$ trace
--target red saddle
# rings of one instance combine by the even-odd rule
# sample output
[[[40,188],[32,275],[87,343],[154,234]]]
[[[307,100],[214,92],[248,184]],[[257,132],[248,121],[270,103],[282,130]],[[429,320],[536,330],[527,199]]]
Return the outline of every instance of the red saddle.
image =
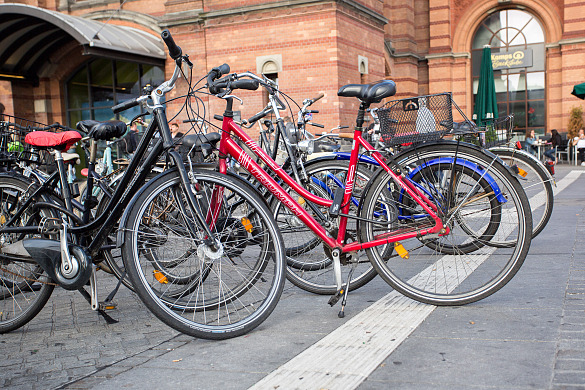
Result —
[[[57,133],[41,131],[36,131],[26,134],[25,139],[26,143],[39,148],[53,148],[61,150],[66,150],[83,138],[77,131],[68,131]]]

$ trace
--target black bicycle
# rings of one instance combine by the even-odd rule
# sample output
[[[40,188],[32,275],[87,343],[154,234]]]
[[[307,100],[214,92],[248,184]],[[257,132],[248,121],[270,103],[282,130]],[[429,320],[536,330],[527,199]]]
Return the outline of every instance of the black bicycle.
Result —
[[[251,186],[236,175],[221,175],[215,172],[186,166],[175,148],[162,101],[166,93],[173,89],[185,63],[192,67],[188,58],[174,42],[169,32],[164,30],[162,36],[176,65],[172,77],[146,95],[121,103],[112,109],[117,112],[142,104],[153,117],[126,170],[110,197],[102,197],[102,206],[91,196],[86,196],[82,217],[73,211],[71,191],[66,176],[62,153],[83,137],[76,131],[54,132],[34,131],[26,135],[26,142],[38,149],[54,151],[57,170],[44,183],[36,183],[14,172],[0,174],[0,332],[7,332],[26,324],[42,309],[56,286],[79,291],[92,303],[92,308],[98,311],[96,266],[108,252],[120,247],[125,268],[136,292],[150,310],[165,323],[184,333],[200,338],[221,339],[244,334],[264,321],[276,306],[284,285],[285,266],[284,243],[271,212]],[[78,125],[94,142],[120,137],[127,131],[123,121],[82,121]],[[165,156],[169,168],[144,184],[153,167]],[[88,166],[87,193],[92,195],[95,160],[93,152]],[[218,192],[222,196],[221,207],[213,207],[214,215],[209,214],[209,205],[217,203]],[[241,88],[256,89],[258,84],[242,83]],[[214,68],[209,74],[222,74],[222,69]],[[60,197],[55,197],[55,188],[60,188]]]

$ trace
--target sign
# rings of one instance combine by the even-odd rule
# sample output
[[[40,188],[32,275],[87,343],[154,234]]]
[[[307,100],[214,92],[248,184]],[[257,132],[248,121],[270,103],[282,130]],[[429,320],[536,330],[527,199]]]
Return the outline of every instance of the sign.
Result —
[[[492,65],[494,70],[498,70],[516,68],[527,67],[531,67],[533,62],[533,54],[532,49],[518,49],[513,51],[508,51],[496,53],[492,53],[491,57],[492,61]]]

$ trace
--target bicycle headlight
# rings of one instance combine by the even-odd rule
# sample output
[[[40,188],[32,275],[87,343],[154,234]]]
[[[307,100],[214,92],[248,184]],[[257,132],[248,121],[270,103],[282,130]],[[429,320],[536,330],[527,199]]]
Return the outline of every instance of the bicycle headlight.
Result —
[[[298,141],[297,147],[298,145],[299,150],[308,154],[312,154],[314,151],[314,140],[303,140],[299,142]]]

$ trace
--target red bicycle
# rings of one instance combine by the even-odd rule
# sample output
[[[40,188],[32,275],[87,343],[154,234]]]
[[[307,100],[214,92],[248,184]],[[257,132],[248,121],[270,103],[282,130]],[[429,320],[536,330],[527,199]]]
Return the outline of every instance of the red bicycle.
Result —
[[[434,119],[432,100],[410,101],[403,106],[407,119],[382,118],[382,126],[392,128],[391,135],[398,142],[428,141],[387,161],[361,136],[365,112],[371,105],[395,94],[395,82],[387,81],[367,85],[351,84],[339,89],[338,96],[360,99],[351,155],[342,185],[325,186],[326,191],[311,191],[309,186],[296,182],[233,121],[234,89],[272,88],[270,84],[252,73],[229,74],[229,67],[225,64],[209,72],[206,85],[212,94],[226,100],[219,150],[219,173],[229,175],[227,159],[233,158],[282,204],[288,209],[296,224],[307,228],[323,242],[323,249],[330,258],[336,286],[336,295],[329,301],[332,305],[344,296],[340,316],[343,314],[353,272],[360,261],[360,252],[365,251],[375,270],[393,287],[408,296],[420,301],[441,305],[457,305],[476,301],[494,293],[509,281],[519,269],[528,251],[532,227],[528,201],[521,187],[510,171],[493,154],[454,142],[438,141],[452,126],[452,117]],[[364,191],[357,209],[351,200],[361,147],[381,166]],[[222,204],[221,189],[215,189],[206,220],[213,225],[213,216]],[[233,138],[238,137],[248,150],[257,156],[274,175],[268,174]],[[348,282],[343,284],[341,266],[349,266]],[[286,129],[281,118],[277,118],[277,125],[287,139]],[[317,176],[313,176],[306,182],[314,183]],[[348,228],[348,221],[352,221],[352,228]]]

